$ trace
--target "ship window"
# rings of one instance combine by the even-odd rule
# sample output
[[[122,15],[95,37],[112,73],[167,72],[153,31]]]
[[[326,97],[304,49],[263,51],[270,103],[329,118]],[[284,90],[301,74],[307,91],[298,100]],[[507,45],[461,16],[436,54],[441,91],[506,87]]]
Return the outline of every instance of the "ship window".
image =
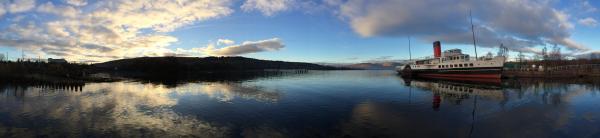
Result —
[[[460,67],[463,67],[463,64],[459,64]]]
[[[468,63],[467,65],[465,62],[464,67],[468,67]]]
[[[473,63],[470,63],[469,66],[473,67],[474,66]]]
[[[454,64],[454,67],[460,67],[456,64]]]

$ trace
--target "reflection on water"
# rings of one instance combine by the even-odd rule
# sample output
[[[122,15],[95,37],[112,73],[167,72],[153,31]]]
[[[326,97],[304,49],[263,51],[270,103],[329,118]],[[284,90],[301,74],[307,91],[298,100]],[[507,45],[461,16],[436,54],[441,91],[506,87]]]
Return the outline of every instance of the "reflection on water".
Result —
[[[67,86],[49,87],[36,87],[4,86],[2,90],[0,113],[3,117],[0,124],[0,132],[6,136],[81,136],[92,135],[137,137],[142,136],[208,136],[213,137],[226,136],[228,128],[217,127],[188,115],[180,115],[169,108],[177,104],[177,97],[193,95],[203,95],[223,101],[233,100],[237,97],[267,102],[276,102],[279,96],[277,92],[262,90],[258,87],[234,83],[211,83],[189,84],[170,89],[162,85],[154,85],[131,82],[118,82],[116,83],[94,83],[76,88]],[[44,130],[36,133],[28,133],[40,130]]]
[[[600,99],[597,95],[600,90],[600,83],[595,80],[505,80],[499,85],[433,80],[403,80],[391,71],[311,71],[303,74],[281,75],[277,77],[255,78],[231,81],[198,81],[169,85],[131,81],[108,83],[90,83],[80,86],[37,85],[31,86],[6,84],[0,85],[0,137],[187,137],[376,137],[571,137],[600,137]]]

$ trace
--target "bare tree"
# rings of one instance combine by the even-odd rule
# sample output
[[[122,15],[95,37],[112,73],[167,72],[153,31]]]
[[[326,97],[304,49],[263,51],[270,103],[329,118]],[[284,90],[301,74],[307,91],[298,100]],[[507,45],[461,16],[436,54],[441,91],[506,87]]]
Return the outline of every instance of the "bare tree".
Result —
[[[545,45],[544,48],[542,50],[542,56],[543,60],[547,60],[548,58],[547,48]]]
[[[508,57],[509,55],[508,56],[509,51],[507,47],[503,46],[502,42],[499,48],[499,52],[498,50],[497,56],[499,56]]]
[[[551,60],[561,60],[562,58],[561,52],[561,48],[559,47],[555,44],[553,47],[553,49],[549,56]]]
[[[522,63],[525,56],[525,54],[524,56],[522,52],[519,52],[518,57],[519,62],[521,62]]]

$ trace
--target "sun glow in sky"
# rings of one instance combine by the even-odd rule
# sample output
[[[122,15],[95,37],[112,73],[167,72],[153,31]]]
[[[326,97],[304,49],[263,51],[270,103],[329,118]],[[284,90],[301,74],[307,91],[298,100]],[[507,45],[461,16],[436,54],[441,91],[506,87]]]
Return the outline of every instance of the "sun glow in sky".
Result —
[[[480,53],[494,52],[501,43],[513,51],[520,51],[531,54],[540,53],[544,46],[559,45],[567,55],[577,56],[600,51],[600,27],[597,22],[600,18],[600,1],[584,0],[385,0],[0,0],[0,52],[4,55],[8,54],[12,60],[23,55],[30,58],[65,58],[71,61],[99,62],[116,59],[146,56],[243,56],[263,59],[308,62],[350,63],[366,61],[408,59],[408,36],[412,38],[413,57],[431,56],[432,41],[441,40],[444,49],[459,48],[472,55],[473,51],[468,11],[472,11]]]

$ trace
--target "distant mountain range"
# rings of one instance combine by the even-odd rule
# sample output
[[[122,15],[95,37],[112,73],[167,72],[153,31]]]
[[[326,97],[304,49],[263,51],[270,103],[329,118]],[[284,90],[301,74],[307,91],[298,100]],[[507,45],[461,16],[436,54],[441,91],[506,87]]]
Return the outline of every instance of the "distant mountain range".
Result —
[[[391,62],[385,62],[383,63],[362,63],[347,65],[341,67],[344,67],[357,69],[374,70],[394,70],[396,66],[399,66],[404,64],[405,63]]]
[[[320,70],[329,70],[348,69],[350,68],[328,66],[309,63],[276,61],[263,60],[241,57],[206,57],[202,58],[198,57],[140,57],[138,58],[124,59],[105,62],[103,63],[93,64],[93,66],[101,69],[108,70],[119,71],[155,73],[166,73],[199,72],[206,71],[210,72],[219,71],[252,71],[257,70],[280,69],[297,69]]]
[[[386,61],[374,62],[354,63],[319,63],[322,65],[333,66],[338,67],[355,69],[366,70],[394,70],[396,66],[399,66],[404,65],[409,62],[407,61],[400,60],[396,61]]]

